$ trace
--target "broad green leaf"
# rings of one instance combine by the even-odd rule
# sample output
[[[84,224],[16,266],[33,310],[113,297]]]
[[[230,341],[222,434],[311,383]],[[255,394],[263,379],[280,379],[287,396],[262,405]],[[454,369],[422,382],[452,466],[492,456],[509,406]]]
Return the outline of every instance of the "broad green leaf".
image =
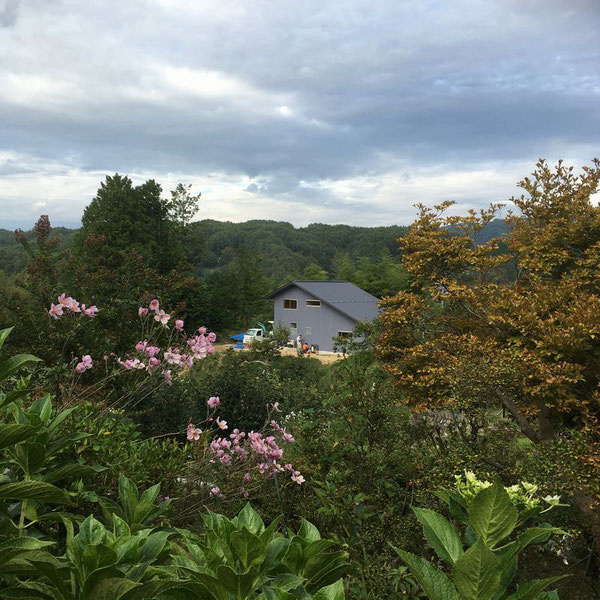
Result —
[[[341,579],[334,583],[321,589],[314,595],[313,600],[344,600],[345,598],[343,583]]]
[[[266,550],[264,563],[262,567],[264,572],[268,572],[272,569],[279,565],[290,543],[288,539],[282,537],[278,537],[271,540],[266,546]],[[292,568],[291,570],[295,572]]]
[[[264,531],[264,523],[256,511],[251,507],[250,503],[246,503],[243,509],[239,513],[237,517],[237,527],[239,528],[246,527],[252,534],[259,535]]]
[[[512,503],[508,494],[500,482],[480,491],[472,501],[469,510],[468,523],[488,547],[492,548],[511,533],[516,525],[518,514],[517,510]]]
[[[79,533],[75,536],[74,541],[78,547],[83,548],[89,545],[97,545],[103,543],[106,538],[107,532],[101,522],[100,522],[90,515],[80,524]]]
[[[118,600],[124,596],[129,591],[141,585],[125,578],[112,577],[110,578],[104,578],[97,582],[95,586],[89,591],[89,595],[86,596],[86,600]]]
[[[498,587],[501,578],[500,561],[485,544],[484,540],[480,539],[456,561],[453,570],[454,581],[461,600],[491,600]]]
[[[21,354],[9,358],[1,362],[0,363],[0,382],[2,381],[27,364],[34,362],[39,362],[42,360],[30,354]]]
[[[455,527],[441,515],[434,511],[427,509],[413,507],[413,511],[423,527],[425,537],[440,558],[452,566],[463,553],[462,545],[458,534]]]
[[[283,557],[282,562],[288,567],[291,572],[296,573],[300,572],[301,567],[303,563],[303,551],[302,546],[300,542],[292,540],[288,546],[286,553]]]
[[[304,578],[294,574],[290,573],[284,573],[276,576],[271,582],[272,586],[283,591],[288,591],[296,589],[299,586],[303,584]]]
[[[233,594],[235,598],[246,598],[249,594],[256,586],[258,579],[258,571],[253,567],[249,568],[245,573],[237,573],[230,567],[226,565],[222,565],[216,569],[216,578]]]
[[[18,555],[34,550],[39,550],[50,545],[54,545],[54,542],[47,542],[28,537],[23,537],[19,538],[11,539],[0,544],[0,566]]]
[[[268,587],[258,596],[257,600],[296,600],[297,596],[277,587]]]
[[[541,543],[545,542],[552,534],[566,534],[566,532],[558,528],[550,527],[535,527],[526,530],[517,537],[517,541],[520,551],[530,545]]]
[[[7,448],[34,436],[39,432],[36,428],[29,425],[16,423],[14,424],[6,424],[0,425],[0,449]]]
[[[306,520],[302,519],[301,525],[297,535],[302,538],[308,542],[312,542],[322,539],[318,530],[313,524]]]
[[[43,475],[43,480],[49,483],[53,483],[65,479],[80,478],[84,476],[101,470],[105,470],[105,468],[98,469],[90,466],[79,463],[72,463],[70,464],[64,464],[54,469],[48,471]]]
[[[52,408],[51,398],[48,394],[44,396],[35,400],[30,407],[29,412],[38,415],[42,423],[47,424],[51,414]]]
[[[506,600],[535,600],[542,591],[551,584],[559,580],[569,576],[570,575],[563,575],[561,576],[556,576],[538,580],[531,581],[523,585],[519,585],[516,592],[509,596]]]
[[[411,573],[427,596],[431,600],[459,600],[459,597],[454,586],[448,577],[443,573],[437,569],[429,562],[408,552],[394,548],[399,555],[408,567]]]
[[[231,548],[233,549],[235,557],[241,562],[245,569],[251,566],[260,564],[264,561],[266,554],[266,547],[259,537],[250,532],[249,530],[244,527],[240,530],[232,533],[230,539]]]
[[[5,341],[14,328],[14,325],[13,327],[7,328],[0,330],[0,350],[4,344]]]
[[[19,444],[15,447],[14,454],[19,465],[27,476],[29,476],[37,472],[44,462],[46,457],[44,444],[30,442],[25,442]]]
[[[70,500],[67,494],[59,488],[49,483],[38,481],[24,481],[0,485],[0,499],[30,500],[29,499],[59,504],[69,504]]]
[[[160,493],[160,489],[161,485],[159,484],[155,484],[149,488],[144,491],[140,498],[140,502],[144,500],[152,504],[156,499],[159,493]]]

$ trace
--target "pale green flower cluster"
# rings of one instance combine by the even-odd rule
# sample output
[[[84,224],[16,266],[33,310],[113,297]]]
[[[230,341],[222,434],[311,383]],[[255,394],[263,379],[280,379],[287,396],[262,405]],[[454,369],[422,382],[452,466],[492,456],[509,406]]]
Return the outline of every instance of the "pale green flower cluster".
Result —
[[[528,510],[540,507],[542,501],[549,505],[546,509],[540,512],[545,512],[557,506],[563,506],[560,502],[560,496],[547,496],[540,500],[536,495],[539,486],[523,481],[518,484],[513,485],[505,488],[511,500],[516,507],[522,510]],[[456,489],[468,504],[481,490],[491,486],[491,482],[484,480],[479,480],[473,472],[465,471],[463,475],[455,475]]]

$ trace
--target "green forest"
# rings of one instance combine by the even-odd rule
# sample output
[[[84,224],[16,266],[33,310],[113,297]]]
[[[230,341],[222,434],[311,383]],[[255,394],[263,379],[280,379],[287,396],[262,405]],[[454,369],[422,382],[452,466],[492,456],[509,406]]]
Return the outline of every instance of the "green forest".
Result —
[[[600,590],[600,208],[594,198],[600,188],[600,160],[576,173],[571,167],[540,162],[520,184],[523,192],[507,215],[501,204],[455,216],[451,202],[417,207],[413,225],[372,228],[316,224],[300,228],[276,221],[223,222],[191,219],[202,210],[202,199],[183,184],[167,192],[153,179],[139,185],[119,174],[106,178],[84,211],[80,230],[54,227],[46,214],[29,231],[0,232],[0,597],[52,600],[402,600],[519,600],[594,599]],[[331,365],[303,356],[281,355],[277,337],[240,352],[219,347],[230,335],[272,315],[266,293],[293,279],[350,281],[381,299],[381,315],[373,322],[360,325]]]

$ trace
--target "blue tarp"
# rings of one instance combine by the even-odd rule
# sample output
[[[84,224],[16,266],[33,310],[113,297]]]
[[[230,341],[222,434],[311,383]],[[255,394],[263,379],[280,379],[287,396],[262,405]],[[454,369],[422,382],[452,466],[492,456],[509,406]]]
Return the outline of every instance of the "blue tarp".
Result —
[[[237,334],[230,336],[230,339],[232,339],[236,341],[241,342],[243,341],[244,333],[240,333],[238,334]]]

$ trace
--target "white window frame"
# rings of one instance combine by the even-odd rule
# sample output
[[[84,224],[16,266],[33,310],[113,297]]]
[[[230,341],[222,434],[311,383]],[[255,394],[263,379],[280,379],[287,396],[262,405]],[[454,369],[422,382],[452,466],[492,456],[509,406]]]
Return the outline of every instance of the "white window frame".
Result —
[[[338,330],[337,335],[337,337],[351,337],[353,333],[353,331],[343,331]]]
[[[290,335],[297,336],[298,332],[298,323],[296,322],[290,322]],[[295,324],[295,328],[294,326]]]
[[[312,335],[312,327],[310,326],[306,326],[305,329],[305,335]]]
[[[298,301],[297,299],[289,298],[284,298],[283,301],[283,308],[286,310],[297,310],[298,306]],[[288,307],[285,306],[286,301],[290,302],[295,302],[295,306],[294,308]]]
[[[307,299],[306,302],[306,306],[309,307],[320,307],[321,305],[321,301],[317,299]]]

